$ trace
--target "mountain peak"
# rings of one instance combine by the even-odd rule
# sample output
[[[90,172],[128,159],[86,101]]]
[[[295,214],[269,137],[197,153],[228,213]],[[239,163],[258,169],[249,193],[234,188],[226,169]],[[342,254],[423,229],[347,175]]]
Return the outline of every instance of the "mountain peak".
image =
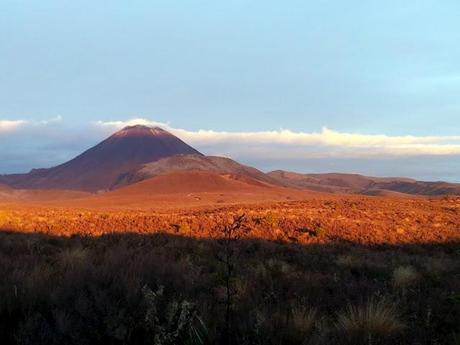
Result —
[[[173,136],[172,134],[165,130],[159,127],[151,127],[144,125],[139,125],[141,124],[137,125],[127,126],[112,135],[115,137],[122,137],[129,136],[133,137],[138,136]]]
[[[134,125],[126,126],[121,130],[123,131],[138,130],[147,130],[151,128],[152,127],[144,125],[138,124]]]

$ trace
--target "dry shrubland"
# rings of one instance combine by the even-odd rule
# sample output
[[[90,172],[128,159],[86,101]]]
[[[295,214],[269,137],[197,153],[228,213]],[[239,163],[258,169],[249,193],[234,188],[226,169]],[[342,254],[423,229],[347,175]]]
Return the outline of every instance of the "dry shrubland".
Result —
[[[442,243],[447,241],[460,240],[460,198],[429,199],[406,199],[344,196],[324,196],[303,201],[211,207],[157,210],[154,204],[139,209],[99,207],[76,208],[63,205],[62,207],[29,205],[0,205],[0,229],[24,232],[38,232],[53,235],[99,235],[116,232],[153,233],[160,232],[206,238],[220,236],[219,228],[235,215],[245,214],[245,225],[248,229],[248,237],[274,241],[291,242],[303,244],[335,242],[339,240],[362,244]]]
[[[456,344],[460,336],[460,252],[459,199],[411,200],[357,198],[349,197],[271,204],[170,211],[51,208],[10,206],[0,209],[0,337],[2,344],[327,344]],[[235,219],[242,222],[234,227]]]
[[[98,237],[77,235],[69,237],[3,232],[0,236],[0,336],[3,344],[233,344],[447,344],[459,333],[460,308],[459,243],[371,247],[349,243],[301,245],[290,243],[279,243],[256,239],[240,239],[232,242],[231,277],[221,259],[225,246],[221,239],[204,239],[162,233],[154,234],[108,234]],[[394,283],[395,273],[410,264],[417,273],[418,279],[405,286],[404,296]],[[226,332],[226,285],[227,281],[232,295],[230,325]],[[426,262],[445,261],[445,268],[434,276],[426,267]],[[361,265],[343,265],[342,259],[345,255],[361,260]]]

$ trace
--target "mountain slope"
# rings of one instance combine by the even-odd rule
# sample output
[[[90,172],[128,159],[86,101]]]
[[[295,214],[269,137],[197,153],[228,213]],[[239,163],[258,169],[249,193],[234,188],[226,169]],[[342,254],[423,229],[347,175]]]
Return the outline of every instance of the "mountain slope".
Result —
[[[191,147],[175,136],[160,128],[152,128],[138,125],[125,128],[117,132],[102,142],[73,159],[61,165],[48,169],[36,169],[27,174],[6,175],[0,177],[0,182],[15,188],[34,188],[69,189],[96,192],[94,191],[111,189],[117,182],[119,178],[128,172],[139,169],[143,164],[167,157],[179,154],[191,154],[202,155],[198,151]]]
[[[171,172],[186,171],[202,171],[211,172],[219,174],[229,174],[233,175],[235,179],[244,180],[253,184],[263,185],[267,184],[280,186],[282,183],[255,168],[243,165],[228,158],[213,156],[194,155],[177,155],[161,159],[160,160],[148,163],[138,170],[129,173],[124,176],[118,181],[117,188],[129,184],[137,182],[156,176],[166,174]]]
[[[314,190],[333,192],[341,192],[356,193],[368,195],[392,195],[388,192],[416,195],[436,196],[449,194],[456,195],[460,195],[460,184],[441,182],[430,182],[418,181],[410,178],[392,177],[371,177],[355,174],[328,173],[324,174],[302,174],[278,170],[268,173],[269,176],[286,185],[292,187]]]
[[[180,171],[171,171],[142,180],[114,190],[107,193],[98,194],[86,199],[66,201],[66,205],[73,207],[117,208],[122,207],[154,209],[183,209],[193,207],[213,207],[234,204],[263,203],[273,201],[285,201],[300,200],[311,197],[313,193],[309,191],[275,186],[247,176],[228,174],[203,170],[184,170]]]
[[[5,192],[3,193],[10,192],[13,190],[11,187],[10,187],[4,184],[0,184],[0,192]]]
[[[386,182],[377,184],[378,188],[401,193],[411,194],[432,196],[451,195],[460,195],[460,184],[455,183],[439,182],[434,182],[416,181],[411,183],[402,181],[398,182]]]
[[[142,181],[116,190],[110,193],[110,195],[135,195],[156,193],[157,194],[185,193],[202,192],[238,192],[260,188],[268,187],[258,183],[258,181],[249,179],[242,181],[234,176],[221,174],[210,171],[205,171],[189,170],[187,171],[175,171],[145,179]]]

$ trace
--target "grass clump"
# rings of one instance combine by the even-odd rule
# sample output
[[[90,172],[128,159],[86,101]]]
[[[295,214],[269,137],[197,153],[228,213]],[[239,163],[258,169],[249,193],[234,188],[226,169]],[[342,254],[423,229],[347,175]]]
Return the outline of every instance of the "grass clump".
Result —
[[[272,228],[278,226],[280,221],[280,219],[278,215],[272,212],[270,212],[266,214],[264,218],[264,223],[270,227]]]
[[[398,266],[393,272],[392,280],[395,287],[404,290],[413,285],[418,281],[419,275],[415,268],[412,266]]]
[[[336,263],[339,267],[348,269],[355,268],[360,266],[360,264],[356,258],[352,256],[348,255],[341,255],[336,259]]]
[[[62,266],[66,268],[73,269],[80,265],[84,263],[87,256],[87,250],[81,247],[76,247],[72,248],[63,250],[60,254],[59,260]]]
[[[384,299],[377,301],[371,298],[366,304],[357,306],[353,305],[349,305],[343,312],[339,313],[337,317],[336,327],[340,335],[345,335],[348,339],[358,341],[373,342],[370,340],[377,338],[384,338],[393,336],[401,332],[405,327],[404,323],[399,319],[399,315],[395,306]]]
[[[297,307],[292,310],[291,313],[287,328],[286,337],[290,344],[291,343],[303,344],[307,339],[311,337],[315,329],[318,318],[318,314],[316,308]]]
[[[316,227],[318,228],[315,228],[313,232],[313,236],[319,238],[324,238],[326,234],[326,230],[325,229],[321,227]]]

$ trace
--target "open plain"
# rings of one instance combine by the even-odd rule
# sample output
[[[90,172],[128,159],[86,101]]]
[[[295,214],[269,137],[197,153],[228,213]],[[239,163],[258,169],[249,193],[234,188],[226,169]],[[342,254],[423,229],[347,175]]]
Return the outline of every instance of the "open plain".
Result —
[[[217,192],[204,192],[192,187],[188,193],[147,193],[143,195],[137,191],[143,185],[134,185],[119,192],[113,192],[106,195],[77,198],[72,194],[63,200],[17,201],[0,203],[0,229],[24,232],[38,232],[53,235],[85,235],[96,236],[116,232],[155,233],[162,232],[201,237],[216,236],[220,225],[237,215],[245,215],[246,235],[253,238],[301,243],[348,241],[359,244],[400,244],[460,241],[460,197],[417,198],[377,197],[332,194],[276,189],[258,194],[253,190],[235,193],[230,190]],[[200,182],[195,180],[194,186],[199,188]]]

